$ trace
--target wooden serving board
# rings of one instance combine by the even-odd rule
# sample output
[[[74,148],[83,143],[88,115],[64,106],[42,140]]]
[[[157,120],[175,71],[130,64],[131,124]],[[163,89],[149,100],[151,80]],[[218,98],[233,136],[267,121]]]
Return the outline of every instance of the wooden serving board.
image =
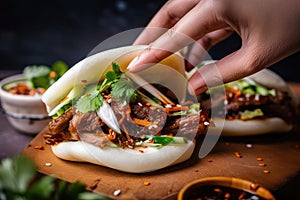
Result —
[[[176,199],[178,192],[183,186],[191,181],[205,177],[214,176],[226,176],[242,178],[255,182],[271,190],[276,195],[285,199],[295,199],[300,197],[294,195],[299,195],[300,187],[300,132],[298,127],[293,131],[288,133],[250,137],[234,138],[221,138],[213,149],[205,158],[199,159],[196,151],[191,159],[183,163],[154,172],[138,174],[125,173],[108,168],[91,164],[65,161],[54,156],[49,146],[45,144],[43,137],[46,129],[37,135],[22,152],[36,163],[39,172],[48,175],[52,175],[58,178],[71,182],[78,180],[87,185],[88,189],[112,198],[121,199]],[[300,85],[296,84],[290,85],[300,98]],[[113,195],[114,191],[121,189],[120,195],[116,196]],[[37,146],[44,146],[43,151],[35,148]],[[241,156],[239,159],[235,154],[237,151]],[[263,158],[263,161],[257,161],[257,157]],[[251,144],[252,148],[248,148],[246,144]],[[266,166],[259,166],[259,163],[264,163]],[[51,163],[51,166],[46,166],[45,163]],[[145,184],[147,181],[149,185]]]

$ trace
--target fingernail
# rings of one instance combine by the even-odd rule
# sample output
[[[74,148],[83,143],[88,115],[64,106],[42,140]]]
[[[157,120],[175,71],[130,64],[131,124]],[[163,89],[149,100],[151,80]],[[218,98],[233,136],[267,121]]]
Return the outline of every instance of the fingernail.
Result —
[[[130,71],[134,69],[134,66],[137,62],[139,58],[139,56],[136,56],[129,64],[127,67],[128,68],[126,69]]]

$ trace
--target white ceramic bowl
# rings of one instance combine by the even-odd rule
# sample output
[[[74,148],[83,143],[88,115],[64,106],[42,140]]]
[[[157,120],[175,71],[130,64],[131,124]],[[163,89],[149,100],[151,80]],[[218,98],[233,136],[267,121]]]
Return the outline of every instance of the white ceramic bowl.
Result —
[[[15,95],[5,91],[2,86],[8,83],[24,79],[23,75],[19,74],[8,77],[4,79],[0,82],[0,94],[2,109],[3,107],[3,112],[6,116],[8,120],[14,128],[21,132],[29,134],[35,134],[39,132],[47,126],[50,120],[44,104],[41,99],[41,96]]]

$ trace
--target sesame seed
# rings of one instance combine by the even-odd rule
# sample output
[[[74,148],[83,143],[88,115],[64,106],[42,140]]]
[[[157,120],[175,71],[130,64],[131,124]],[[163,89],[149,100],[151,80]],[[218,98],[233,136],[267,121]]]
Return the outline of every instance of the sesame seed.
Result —
[[[121,191],[122,190],[118,189],[114,191],[113,194],[115,196],[119,196],[121,193]]]
[[[263,167],[267,166],[266,165],[265,163],[259,163],[258,166]]]
[[[259,161],[263,161],[263,158],[261,157],[257,157],[256,160]]]
[[[252,148],[254,146],[251,144],[246,144],[247,149],[248,148]]]
[[[53,165],[52,164],[48,162],[44,164],[46,165],[45,166],[49,167]]]

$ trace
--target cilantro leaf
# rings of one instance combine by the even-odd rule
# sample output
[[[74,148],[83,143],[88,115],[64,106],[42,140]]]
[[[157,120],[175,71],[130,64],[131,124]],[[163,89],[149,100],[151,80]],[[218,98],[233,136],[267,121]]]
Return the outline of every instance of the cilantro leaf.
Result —
[[[33,83],[34,88],[44,88],[46,89],[62,76],[68,69],[68,66],[62,61],[56,61],[52,66],[52,68],[49,67],[45,65],[38,65],[26,66],[23,70],[23,74],[25,78]]]
[[[117,76],[120,76],[122,73],[118,64],[113,62],[112,64],[112,68],[114,72]]]
[[[56,197],[55,198],[56,200],[65,199],[78,199],[79,194],[84,192],[85,190],[85,185],[84,185],[78,181],[75,182],[71,184],[69,184],[65,181],[61,181],[58,188],[58,193],[56,193]]]
[[[0,190],[8,190],[17,193],[24,193],[27,188],[31,180],[35,175],[36,174],[35,169],[33,162],[26,157],[22,156],[18,156],[13,160],[8,158],[3,160],[2,161],[0,168]]]
[[[50,176],[45,176],[33,184],[31,188],[30,187],[27,193],[26,191],[26,196],[30,197],[28,198],[31,199],[49,199],[54,191],[55,190],[55,186],[54,181],[55,183],[55,178]]]
[[[84,95],[80,97],[76,103],[76,107],[80,112],[85,113],[90,111],[94,111],[99,109],[103,102],[103,99],[99,91],[94,91],[92,92]]]
[[[118,64],[114,63],[112,63],[112,69],[114,70],[106,72],[105,74],[105,78],[101,85],[99,89],[100,92],[104,91],[110,87],[114,83],[119,79],[124,76],[120,70],[120,68]]]
[[[24,68],[23,73],[24,77],[32,82],[34,86],[34,88],[48,88],[50,85],[49,80],[50,68],[44,65],[37,66],[35,65],[33,66],[28,66]]]
[[[22,154],[13,158],[7,158],[2,161],[0,167],[0,199],[29,200],[49,200],[78,199],[82,199],[99,200],[110,199],[100,195],[93,193],[87,192],[85,188],[86,186],[78,181],[73,183],[68,183],[65,181],[59,181],[55,178],[50,176],[44,176],[38,179],[35,179],[36,172],[36,168],[33,162]]]
[[[123,102],[129,102],[131,99],[134,100],[137,98],[137,92],[136,92],[132,83],[129,79],[122,78],[124,79],[118,79],[120,80],[116,82],[112,85],[112,89],[111,94],[113,98],[116,98]]]
[[[106,78],[108,82],[112,82],[116,80],[117,78],[118,80],[118,77],[115,72],[111,71],[109,71],[105,74],[105,78]]]
[[[31,80],[32,78],[44,76],[48,76],[48,75],[50,72],[50,68],[44,65],[40,65],[38,66],[35,65],[31,66],[26,66],[23,71],[23,76],[24,74],[25,78]]]

